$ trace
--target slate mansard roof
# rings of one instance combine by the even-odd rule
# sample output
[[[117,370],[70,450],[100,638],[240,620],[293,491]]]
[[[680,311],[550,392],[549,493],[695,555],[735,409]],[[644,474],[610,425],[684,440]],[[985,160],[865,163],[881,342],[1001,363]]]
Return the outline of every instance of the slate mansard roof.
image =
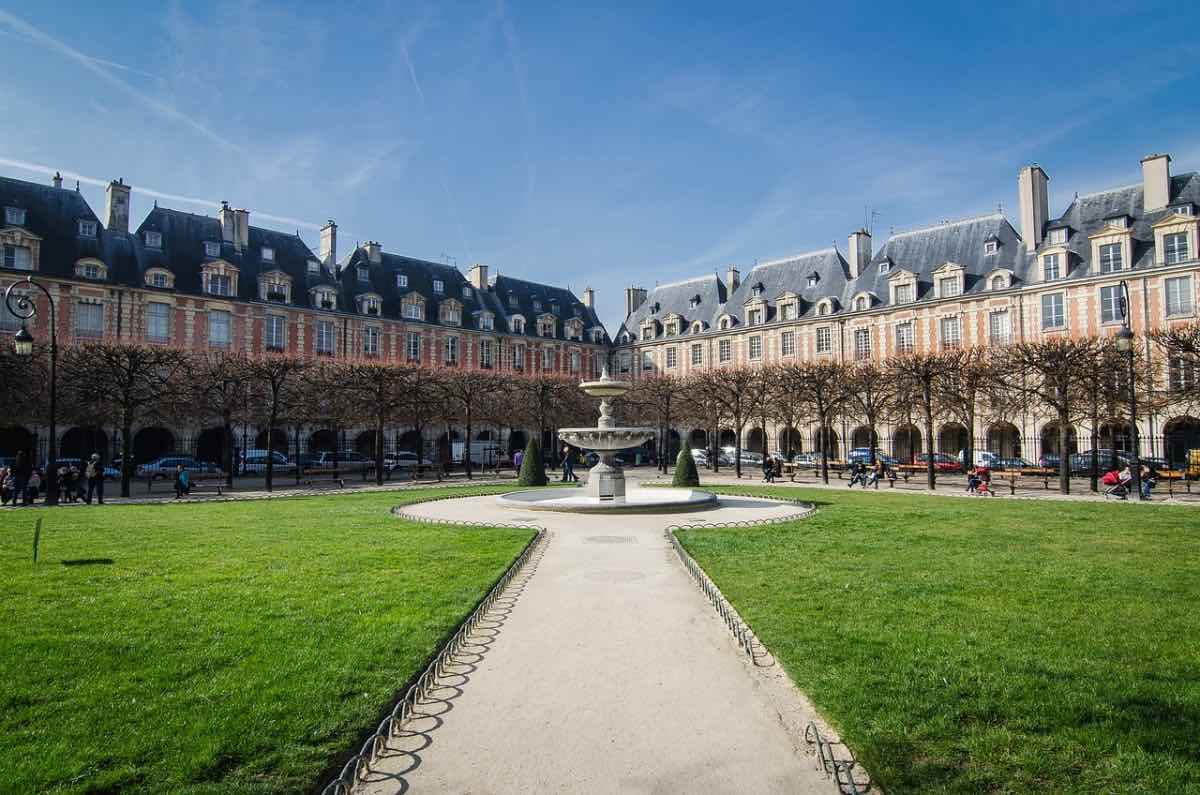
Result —
[[[247,245],[240,249],[223,237],[220,218],[155,206],[132,234],[106,229],[79,191],[0,176],[0,206],[25,210],[23,229],[41,239],[37,273],[50,277],[75,278],[75,263],[84,258],[97,258],[109,268],[103,283],[202,296],[204,264],[222,259],[238,269],[236,300],[259,301],[259,276],[279,270],[291,280],[290,307],[317,308],[313,288],[327,287],[338,293],[338,311],[358,315],[357,296],[372,291],[382,298],[382,318],[400,319],[401,297],[413,291],[421,294],[426,300],[425,323],[438,324],[440,302],[453,298],[463,305],[461,328],[478,329],[480,312],[492,312],[496,331],[511,334],[507,318],[518,312],[525,316],[527,336],[537,336],[537,316],[558,306],[555,339],[567,339],[565,322],[577,317],[583,322],[583,341],[590,341],[593,328],[604,329],[597,315],[568,289],[498,275],[484,291],[472,287],[470,297],[463,297],[462,288],[471,284],[455,267],[383,252],[380,263],[370,264],[365,246],[356,248],[337,268],[327,267],[298,235],[249,225]],[[156,288],[146,285],[146,272],[153,268],[165,268],[174,276],[174,288]],[[91,237],[80,235],[79,221],[93,222],[96,234]],[[357,267],[361,264],[370,267],[370,283],[359,283]],[[161,246],[147,246],[147,231],[161,235]],[[445,294],[433,293],[434,278],[444,281]],[[397,287],[396,273],[408,275],[408,287]],[[205,243],[218,244],[219,256],[209,256]],[[263,248],[273,249],[273,261],[263,260]],[[517,307],[508,305],[509,294],[516,296]],[[542,311],[534,310],[534,301],[541,301]]]
[[[776,302],[780,295],[790,293],[800,296],[799,319],[815,316],[817,303],[832,298],[832,314],[854,313],[854,298],[865,293],[871,296],[870,310],[891,306],[891,282],[910,272],[916,279],[915,303],[935,299],[937,271],[949,263],[962,267],[962,293],[967,296],[989,292],[989,277],[999,270],[1009,276],[1005,283],[1014,288],[1042,281],[1038,252],[1052,244],[1046,238],[1037,251],[1030,253],[1017,230],[1002,213],[991,213],[889,235],[857,277],[850,278],[850,265],[835,247],[756,265],[726,297],[727,285],[715,274],[655,287],[626,319],[617,337],[627,333],[631,342],[639,339],[642,326],[649,318],[661,322],[672,312],[686,319],[680,336],[692,335],[694,321],[701,320],[704,334],[719,329],[718,320],[727,313],[744,325],[746,304],[758,287],[769,308],[764,323],[778,320]],[[1132,270],[1154,266],[1154,224],[1171,212],[1170,207],[1188,202],[1200,210],[1200,173],[1192,172],[1171,177],[1169,206],[1149,213],[1144,212],[1142,184],[1076,197],[1062,214],[1046,223],[1046,231],[1062,226],[1070,229],[1067,246],[1072,254],[1067,280],[1093,276],[1090,235],[1105,228],[1107,220],[1118,215],[1128,216],[1133,243]],[[705,300],[691,307],[689,299],[703,284]],[[995,251],[988,253],[988,242],[995,244]]]

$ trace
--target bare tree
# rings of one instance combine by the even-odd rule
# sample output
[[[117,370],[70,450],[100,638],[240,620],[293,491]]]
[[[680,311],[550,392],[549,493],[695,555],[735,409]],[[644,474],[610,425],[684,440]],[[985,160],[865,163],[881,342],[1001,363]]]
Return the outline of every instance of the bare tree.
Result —
[[[781,366],[778,372],[781,387],[802,395],[808,406],[810,415],[815,417],[819,425],[818,435],[820,439],[821,475],[824,483],[828,484],[828,453],[827,436],[833,420],[850,398],[851,384],[850,370],[842,363],[830,361],[809,361],[811,362],[788,363]]]
[[[741,468],[742,436],[745,425],[752,415],[758,395],[758,378],[755,368],[739,366],[714,369],[706,372],[707,377],[699,383],[708,390],[709,398],[721,405],[723,416],[731,423],[735,436],[735,470],[738,478],[742,476]]]
[[[936,485],[936,470],[933,451],[933,431],[937,405],[936,397],[943,381],[956,363],[955,356],[932,353],[913,353],[891,360],[888,367],[898,391],[898,401],[919,408],[924,424],[927,484],[932,491]]]
[[[1172,401],[1184,404],[1194,409],[1200,408],[1200,323],[1191,323],[1155,332],[1151,337],[1161,354],[1160,365],[1164,365],[1167,394]]]
[[[869,431],[869,461],[874,466],[878,442],[877,428],[880,423],[889,417],[894,408],[897,395],[895,382],[890,373],[872,360],[855,365],[848,374],[847,390],[849,397],[847,404],[861,416]]]
[[[122,439],[121,497],[128,497],[134,468],[132,453],[132,434],[134,426],[153,420],[171,416],[178,411],[181,379],[180,372],[185,368],[186,358],[182,351],[170,348],[144,346],[120,343],[94,343],[64,348],[60,359],[64,380],[72,400],[77,400],[83,405],[96,405],[100,419],[107,419],[120,428]]]
[[[705,428],[708,445],[708,466],[715,472],[719,472],[719,442],[721,425],[727,418],[725,414],[725,404],[714,397],[714,392],[712,371],[700,371],[690,375],[681,383],[681,393],[680,416]]]
[[[250,360],[243,353],[215,350],[187,356],[186,367],[179,372],[186,380],[185,391],[190,397],[190,406],[220,421],[222,426],[224,459],[221,463],[226,472],[226,482],[229,487],[233,486],[234,470],[233,431],[234,421],[243,416],[247,406],[247,393],[251,378]]]
[[[370,424],[373,429],[372,457],[374,462],[376,484],[382,485],[384,478],[384,432],[387,427],[394,424],[401,415],[404,408],[404,392],[408,385],[408,369],[385,363],[365,361],[356,361],[335,367],[337,380],[343,393],[351,402],[353,414],[362,421]]]
[[[279,424],[304,393],[300,383],[310,366],[307,361],[294,356],[280,355],[267,355],[250,361],[251,395],[250,413],[258,418],[260,426],[265,424],[267,436],[266,477],[266,487],[269,492],[273,489],[274,461],[272,440],[274,433]]]
[[[782,366],[774,366],[771,370],[772,385],[767,397],[771,420],[784,429],[785,441],[780,442],[781,451],[790,462],[796,452],[792,448],[792,437],[802,423],[802,419],[807,416],[808,404],[802,392],[794,388],[796,384],[790,383]]]
[[[464,461],[465,472],[468,479],[473,478],[471,446],[474,425],[485,411],[485,405],[489,395],[500,389],[503,377],[486,370],[461,370],[447,373],[440,383],[440,390],[449,416],[455,418],[464,425],[466,435]]]
[[[1085,395],[1089,371],[1096,364],[1097,340],[1090,339],[1058,339],[1020,343],[1006,349],[997,371],[1000,375],[1002,388],[1044,405],[1057,416],[1060,452],[1059,479],[1060,493],[1070,493],[1070,474],[1069,435],[1072,422],[1079,412]]]
[[[405,383],[401,396],[401,408],[400,415],[403,422],[413,429],[416,435],[416,447],[414,451],[418,463],[425,461],[424,448],[424,437],[426,429],[444,417],[444,408],[439,398],[442,388],[442,373],[420,365],[402,365]]]
[[[939,377],[934,380],[935,401],[939,409],[953,417],[966,429],[963,464],[964,470],[973,465],[976,446],[975,433],[976,423],[980,413],[995,402],[992,398],[998,375],[994,363],[994,353],[983,348],[973,347],[941,354],[946,364]],[[932,442],[929,447],[932,458]]]
[[[638,379],[630,392],[625,395],[622,401],[622,407],[627,407],[646,421],[654,423],[658,436],[658,468],[660,472],[667,473],[669,465],[669,437],[672,421],[678,420],[681,401],[681,380],[673,375],[655,374]],[[627,421],[633,416],[626,416]]]
[[[770,445],[768,429],[768,423],[774,413],[774,406],[773,399],[779,383],[776,374],[777,366],[765,363],[755,369],[755,376],[751,384],[751,407],[750,412],[762,434],[763,448],[761,452],[765,460],[770,455]]]

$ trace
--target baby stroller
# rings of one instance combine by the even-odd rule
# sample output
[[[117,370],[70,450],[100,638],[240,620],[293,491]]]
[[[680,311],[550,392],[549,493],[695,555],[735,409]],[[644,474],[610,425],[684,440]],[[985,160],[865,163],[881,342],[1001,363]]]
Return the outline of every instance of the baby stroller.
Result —
[[[1132,478],[1128,477],[1123,478],[1118,471],[1113,470],[1106,473],[1101,480],[1101,484],[1105,487],[1103,492],[1105,499],[1112,497],[1123,500],[1127,499]]]

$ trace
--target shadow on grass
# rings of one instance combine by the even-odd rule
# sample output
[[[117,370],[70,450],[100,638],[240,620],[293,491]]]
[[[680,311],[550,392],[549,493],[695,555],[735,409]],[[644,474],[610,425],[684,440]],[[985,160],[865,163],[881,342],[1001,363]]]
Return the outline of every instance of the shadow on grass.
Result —
[[[61,565],[70,567],[79,566],[102,565],[112,565],[116,562],[110,558],[87,558],[83,559],[62,560]]]

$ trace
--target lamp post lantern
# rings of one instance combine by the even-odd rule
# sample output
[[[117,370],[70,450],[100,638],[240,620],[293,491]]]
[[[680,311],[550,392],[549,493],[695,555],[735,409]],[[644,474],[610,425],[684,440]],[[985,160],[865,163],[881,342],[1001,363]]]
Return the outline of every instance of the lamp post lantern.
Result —
[[[1132,489],[1139,501],[1143,499],[1141,484],[1141,466],[1139,452],[1139,441],[1137,425],[1137,409],[1134,355],[1134,335],[1131,328],[1129,293],[1127,282],[1123,280],[1120,284],[1121,290],[1121,305],[1123,320],[1122,328],[1115,334],[1115,344],[1118,352],[1125,356],[1128,370],[1127,374],[1128,384],[1131,459],[1130,466]]]
[[[18,356],[32,357],[34,338],[27,328],[26,322],[37,315],[37,305],[26,293],[14,292],[14,288],[22,284],[38,288],[46,297],[49,309],[50,351],[50,388],[49,433],[46,468],[46,505],[58,505],[58,486],[56,444],[56,410],[57,366],[56,314],[53,298],[45,287],[30,276],[23,281],[13,282],[5,292],[5,303],[9,312],[21,320],[21,326],[14,338],[14,351]]]

